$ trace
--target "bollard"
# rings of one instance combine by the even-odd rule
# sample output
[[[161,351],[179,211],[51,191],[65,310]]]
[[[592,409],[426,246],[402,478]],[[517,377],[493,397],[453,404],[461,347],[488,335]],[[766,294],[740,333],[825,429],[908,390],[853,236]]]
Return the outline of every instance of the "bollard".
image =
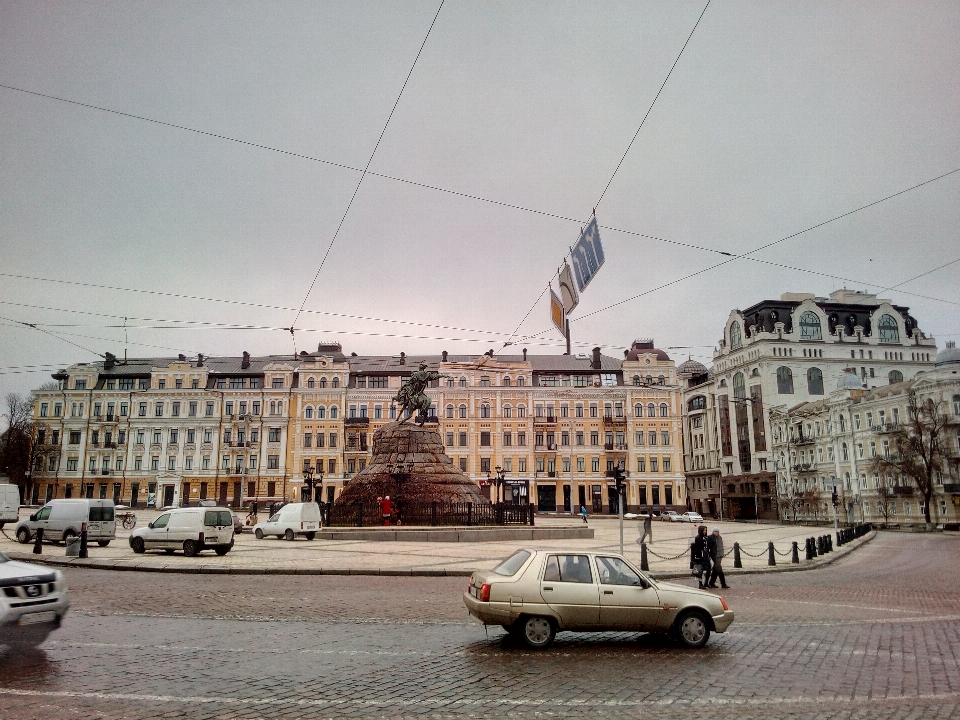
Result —
[[[42,554],[42,547],[43,529],[39,527],[36,532],[35,543],[34,542],[33,554]]]
[[[833,539],[832,534],[828,534],[825,536],[825,540],[827,547],[827,551],[828,553],[833,551]]]
[[[839,547],[841,547],[844,543],[844,535],[845,531],[839,531],[836,533],[837,545]]]
[[[816,558],[820,554],[819,549],[819,543],[816,538],[810,537],[811,544],[811,548],[813,557]]]
[[[805,541],[805,559],[809,561],[813,559],[813,555],[811,543],[811,539],[807,538]]]
[[[775,549],[774,544],[771,540],[768,544],[768,566],[776,566]]]
[[[643,571],[649,571],[648,557],[647,550],[647,546],[644,541],[641,545],[641,560],[640,569]]]
[[[80,543],[79,558],[88,558],[88,532],[86,523],[81,524]]]
[[[791,564],[799,564],[799,557],[798,544],[795,540],[792,544],[792,549]]]
[[[740,552],[740,547],[739,542],[735,542],[733,548],[734,546],[734,568],[742,568],[742,562]]]

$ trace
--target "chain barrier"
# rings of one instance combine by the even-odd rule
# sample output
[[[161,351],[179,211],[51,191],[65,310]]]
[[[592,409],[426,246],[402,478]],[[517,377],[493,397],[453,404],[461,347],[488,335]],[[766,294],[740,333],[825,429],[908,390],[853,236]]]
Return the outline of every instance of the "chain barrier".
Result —
[[[784,552],[782,552],[778,550],[774,547],[775,552],[779,555],[784,557],[792,554],[792,545],[790,549]]]
[[[660,555],[651,549],[647,545],[647,552],[662,560],[673,560],[678,559],[688,554],[689,549],[684,550],[679,554],[675,556],[671,557],[667,557]]]
[[[740,552],[749,556],[750,557],[758,558],[763,556],[767,554],[767,549],[762,550],[759,554],[754,554],[750,553],[743,548],[743,546],[740,546]]]

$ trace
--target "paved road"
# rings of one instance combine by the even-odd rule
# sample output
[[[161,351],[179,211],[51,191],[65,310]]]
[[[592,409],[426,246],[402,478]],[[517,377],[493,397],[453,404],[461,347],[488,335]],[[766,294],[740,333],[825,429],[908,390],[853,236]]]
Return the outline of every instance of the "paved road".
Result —
[[[512,645],[498,629],[485,638],[483,628],[467,623],[459,597],[465,581],[458,578],[184,576],[74,570],[68,574],[75,607],[62,629],[36,655],[0,658],[0,717],[42,718],[336,718],[559,717],[622,718],[960,718],[960,593],[956,565],[960,542],[957,537],[881,534],[872,543],[831,566],[815,571],[744,577],[724,595],[739,615],[728,634],[714,635],[705,650],[686,651],[659,637],[630,634],[559,635],[554,647],[538,654]]]

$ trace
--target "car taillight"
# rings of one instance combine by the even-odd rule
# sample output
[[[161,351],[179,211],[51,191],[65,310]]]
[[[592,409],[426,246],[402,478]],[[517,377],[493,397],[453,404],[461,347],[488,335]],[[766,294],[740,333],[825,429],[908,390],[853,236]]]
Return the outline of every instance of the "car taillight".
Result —
[[[478,599],[483,602],[489,602],[490,598],[490,589],[491,589],[489,584],[482,584],[479,592]]]
[[[204,539],[204,533],[200,531],[198,541],[199,543],[203,543]]]
[[[729,611],[729,607],[725,601],[721,596],[719,599],[723,608],[724,611]]]

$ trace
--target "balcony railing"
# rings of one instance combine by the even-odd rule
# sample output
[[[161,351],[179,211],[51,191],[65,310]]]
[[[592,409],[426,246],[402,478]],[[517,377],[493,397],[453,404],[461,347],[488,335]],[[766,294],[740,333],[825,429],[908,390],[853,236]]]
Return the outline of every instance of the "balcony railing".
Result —
[[[960,483],[945,483],[943,486],[944,493],[956,494],[960,494]]]
[[[603,419],[604,425],[626,425],[626,416],[615,416],[605,415]]]
[[[556,424],[557,420],[555,416],[534,416],[534,425],[549,425]]]
[[[894,495],[901,496],[912,496],[916,493],[916,489],[912,486],[900,485],[899,486],[895,486],[891,489]]]
[[[359,417],[349,417],[344,419],[345,425],[355,425],[364,426],[369,425],[370,418],[365,416]]]

